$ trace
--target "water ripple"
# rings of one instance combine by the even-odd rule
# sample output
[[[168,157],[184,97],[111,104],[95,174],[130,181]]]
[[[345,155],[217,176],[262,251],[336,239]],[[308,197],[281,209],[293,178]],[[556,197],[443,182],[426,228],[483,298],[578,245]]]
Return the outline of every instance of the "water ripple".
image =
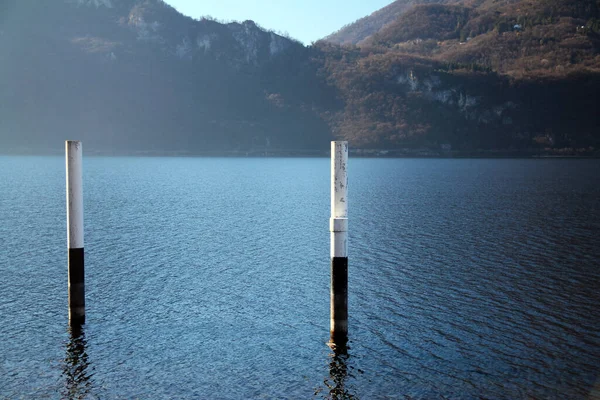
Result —
[[[515,399],[589,399],[600,393],[600,235],[600,185],[597,161],[463,160],[351,160],[349,299],[350,345],[347,353],[333,351],[327,346],[329,323],[329,182],[328,159],[267,159],[85,158],[87,321],[80,335],[67,331],[63,158],[0,157],[0,274],[0,377],[0,398],[66,397],[79,398],[302,398]]]

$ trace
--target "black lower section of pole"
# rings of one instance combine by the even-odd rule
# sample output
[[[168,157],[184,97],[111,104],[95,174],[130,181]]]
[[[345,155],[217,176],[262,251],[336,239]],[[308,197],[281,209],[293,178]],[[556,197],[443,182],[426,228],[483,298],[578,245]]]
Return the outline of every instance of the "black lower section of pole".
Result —
[[[342,346],[347,342],[348,326],[348,257],[333,257],[331,261],[331,341],[336,344]]]
[[[85,298],[84,249],[82,248],[68,249],[68,291],[69,317],[72,322],[81,323],[85,322]]]

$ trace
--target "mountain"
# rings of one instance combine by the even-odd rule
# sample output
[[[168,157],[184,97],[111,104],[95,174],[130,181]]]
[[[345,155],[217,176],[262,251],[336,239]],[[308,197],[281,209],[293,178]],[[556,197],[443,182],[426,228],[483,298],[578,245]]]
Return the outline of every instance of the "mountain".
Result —
[[[345,109],[335,115],[332,126],[337,134],[364,148],[412,148],[439,155],[440,149],[459,149],[465,152],[494,151],[559,154],[597,154],[600,145],[598,103],[600,80],[600,2],[595,0],[463,0],[444,4],[427,2],[407,7],[391,21],[383,20],[353,46],[332,44],[327,39],[318,43],[327,60],[322,66],[344,100]],[[398,1],[387,7],[404,7],[408,2]]]
[[[600,68],[600,63],[595,59],[600,48],[598,29],[600,14],[600,2],[593,0],[539,0],[517,1],[472,0],[459,2],[453,5],[431,4],[419,4],[379,30],[364,41],[364,45],[377,46],[421,55],[449,62],[481,65],[503,74],[524,76],[551,75],[560,76],[569,71],[584,68],[595,71]]]
[[[83,139],[87,152],[107,153],[232,154],[325,154],[332,138],[349,140],[353,149],[362,154],[415,155],[600,155],[598,96],[600,92],[600,0],[399,0],[310,47],[259,27],[252,21],[222,23],[206,18],[195,20],[182,15],[161,0],[2,0],[0,8],[0,152],[59,152],[65,139]]]
[[[301,150],[326,147],[331,131],[317,111],[336,99],[332,91],[316,77],[316,68],[310,63],[309,50],[297,42],[264,30],[251,21],[222,24],[208,19],[194,20],[184,16],[161,0],[58,0],[50,2],[33,0],[8,0],[0,3],[0,54],[4,54],[0,69],[0,149],[35,151],[60,148],[65,138],[84,139],[87,150],[110,151],[189,151],[193,152],[228,151],[250,152],[258,150],[283,149]]]
[[[342,45],[349,44],[358,44],[380,30],[388,24],[394,22],[402,15],[418,4],[451,4],[460,0],[398,0],[373,13],[345,26],[323,39],[328,42]]]

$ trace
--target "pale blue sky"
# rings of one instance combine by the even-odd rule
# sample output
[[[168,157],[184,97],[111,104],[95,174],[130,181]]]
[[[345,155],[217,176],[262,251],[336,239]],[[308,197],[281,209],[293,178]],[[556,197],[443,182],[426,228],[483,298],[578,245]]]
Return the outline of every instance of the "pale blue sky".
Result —
[[[183,14],[197,19],[203,16],[209,15],[217,19],[242,21],[248,19],[252,20],[266,29],[288,33],[292,37],[306,44],[320,39],[337,30],[343,26],[371,13],[393,2],[393,0],[215,0],[211,1],[191,0],[164,0]]]

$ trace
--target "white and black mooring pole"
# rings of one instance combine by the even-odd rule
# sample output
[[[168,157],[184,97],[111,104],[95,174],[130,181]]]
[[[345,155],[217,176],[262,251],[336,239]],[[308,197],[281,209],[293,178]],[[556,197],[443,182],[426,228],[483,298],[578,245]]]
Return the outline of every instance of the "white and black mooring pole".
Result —
[[[330,220],[331,256],[330,322],[330,332],[332,342],[338,345],[343,345],[347,342],[348,324],[348,219],[348,178],[347,173],[348,151],[348,141],[332,141],[331,146],[331,216]]]
[[[82,143],[79,141],[66,141],[65,147],[66,151],[66,191],[67,213],[68,259],[68,290],[69,318],[70,322],[81,323],[85,322],[85,294],[84,271],[84,244],[83,211],[82,168]]]

